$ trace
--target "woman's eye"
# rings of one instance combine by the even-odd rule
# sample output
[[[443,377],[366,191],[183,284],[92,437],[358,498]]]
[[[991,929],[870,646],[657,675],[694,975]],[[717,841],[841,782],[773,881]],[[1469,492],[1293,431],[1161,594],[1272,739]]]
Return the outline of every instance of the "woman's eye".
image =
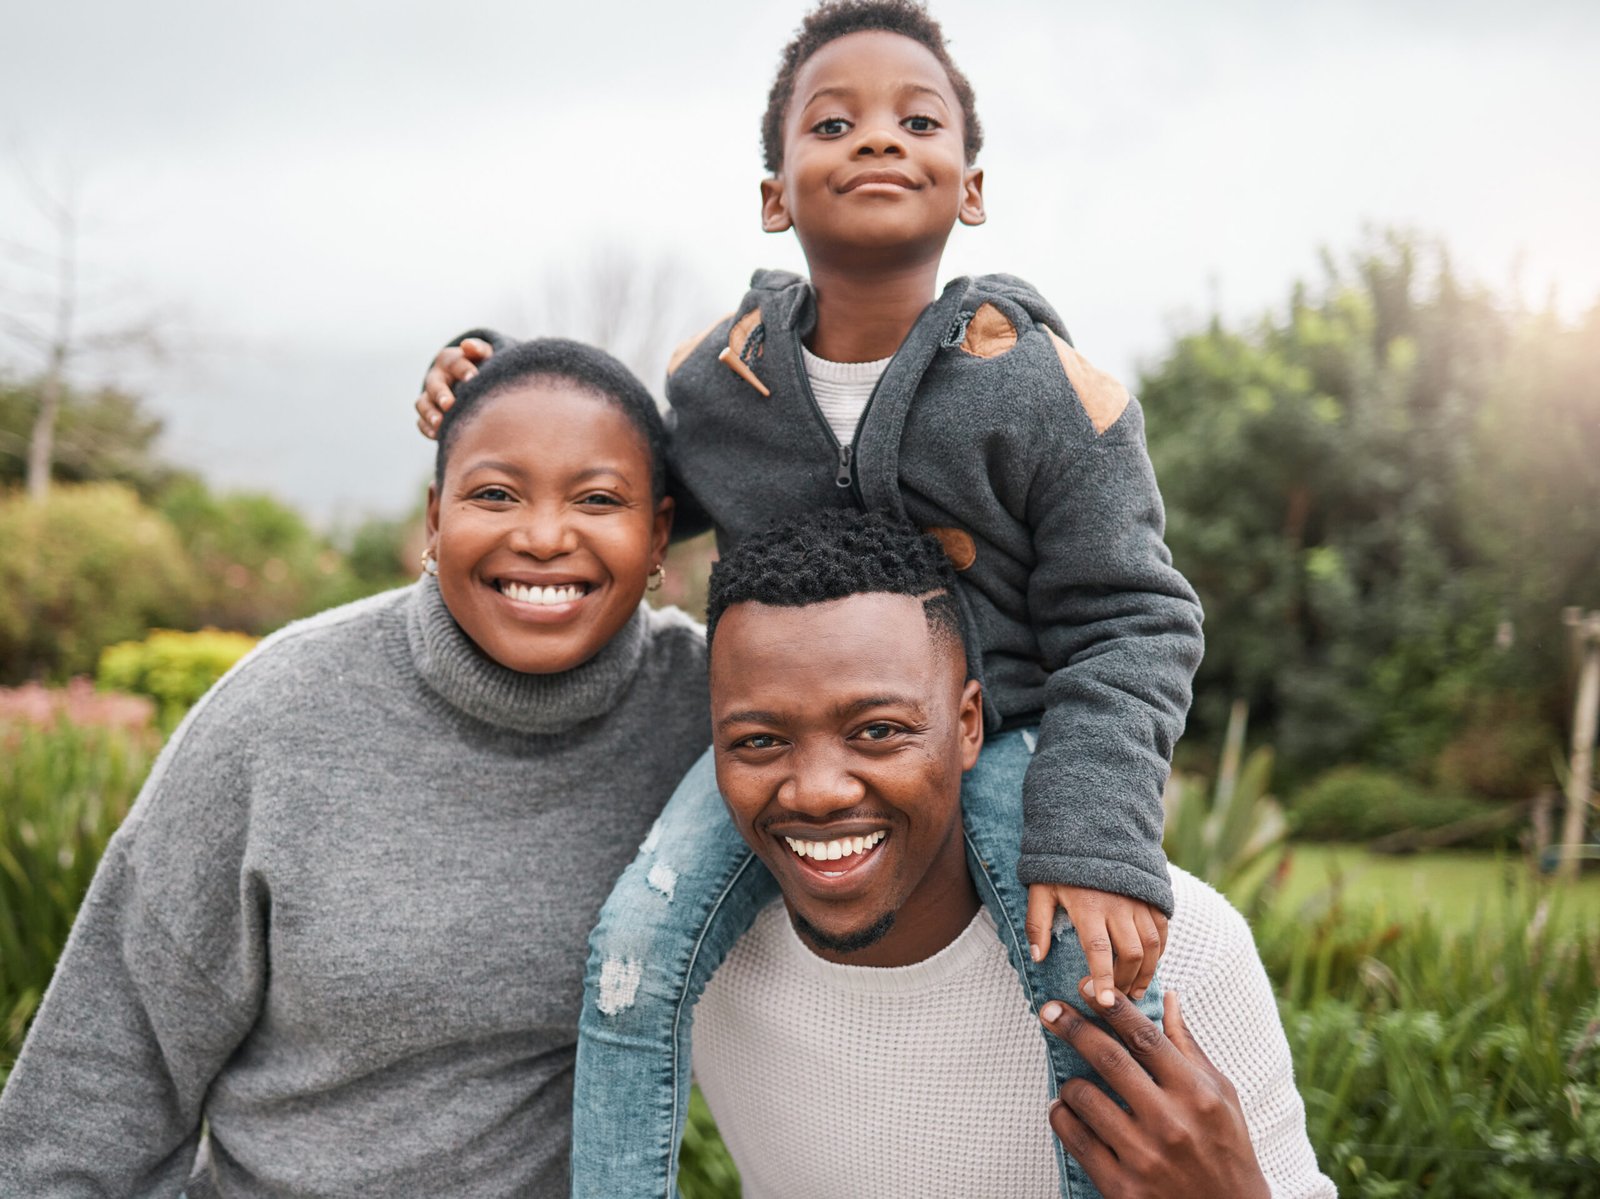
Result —
[[[839,136],[846,132],[850,124],[842,118],[829,118],[817,123],[813,128],[813,132],[823,136]]]
[[[606,493],[591,493],[586,495],[579,501],[581,505],[588,506],[609,507],[620,506],[621,502],[617,497]]]
[[[496,486],[486,486],[473,493],[472,498],[493,503],[511,502],[512,498],[511,493],[504,488]]]
[[[906,118],[903,122],[904,126],[912,132],[921,133],[928,133],[936,131],[939,127],[938,122],[930,117],[918,115]]]

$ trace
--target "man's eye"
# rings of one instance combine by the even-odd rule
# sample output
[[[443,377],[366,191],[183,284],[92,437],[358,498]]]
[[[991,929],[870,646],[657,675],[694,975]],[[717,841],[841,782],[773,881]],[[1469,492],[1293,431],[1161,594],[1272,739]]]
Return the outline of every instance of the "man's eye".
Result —
[[[828,118],[817,123],[813,128],[813,132],[823,136],[838,136],[844,134],[849,129],[849,123],[841,118]]]
[[[918,115],[906,118],[903,122],[904,126],[912,132],[921,133],[930,133],[935,131],[940,127],[938,122],[930,117]]]
[[[743,748],[759,750],[776,747],[779,743],[777,738],[769,734],[757,734],[744,738],[738,742],[736,748]]]
[[[886,722],[875,722],[862,728],[860,735],[865,739],[871,741],[883,741],[894,735],[899,730],[896,725]]]

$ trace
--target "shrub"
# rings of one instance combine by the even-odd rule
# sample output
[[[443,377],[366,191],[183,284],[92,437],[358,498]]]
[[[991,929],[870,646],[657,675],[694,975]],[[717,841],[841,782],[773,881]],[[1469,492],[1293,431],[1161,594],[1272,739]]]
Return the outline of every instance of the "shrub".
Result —
[[[198,571],[193,596],[198,623],[264,634],[290,621],[379,588],[356,586],[342,555],[309,527],[299,513],[268,495],[243,493],[216,495],[195,479],[182,479],[166,490],[159,503]]]
[[[34,503],[18,492],[0,498],[0,684],[40,676],[55,679],[92,671],[103,646],[143,634],[152,624],[186,624],[194,575],[172,528],[161,515],[143,506],[131,490],[115,484],[89,484],[80,486],[56,485],[43,503]]]
[[[45,729],[25,723],[0,727],[0,1079],[10,1070],[28,1024],[44,992],[95,869],[109,839],[126,814],[153,760],[158,746],[153,736],[115,727],[78,727],[64,722]]]
[[[1466,798],[1435,795],[1398,775],[1353,766],[1324,774],[1294,799],[1289,818],[1293,836],[1305,840],[1364,841],[1406,830],[1437,828],[1494,812],[1496,805]],[[1500,834],[1489,834],[1492,844],[1497,844]]]
[[[214,683],[258,642],[251,635],[208,628],[194,633],[155,629],[144,641],[128,641],[107,648],[100,656],[96,680],[102,688],[150,697],[158,703],[162,727],[171,731],[187,711]]]
[[[1507,897],[1497,920],[1482,912],[1464,931],[1445,933],[1427,915],[1401,925],[1376,912],[1347,910],[1337,898],[1319,917],[1281,908],[1257,924],[1257,941],[1277,989],[1312,1139],[1321,1166],[1344,1194],[1411,1197],[1600,1196],[1600,942],[1591,928],[1558,935],[1546,901]]]

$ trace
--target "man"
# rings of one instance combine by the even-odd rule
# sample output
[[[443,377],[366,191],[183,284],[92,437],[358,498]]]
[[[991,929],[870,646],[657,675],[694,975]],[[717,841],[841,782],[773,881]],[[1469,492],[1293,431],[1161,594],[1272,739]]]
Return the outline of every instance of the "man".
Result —
[[[1243,920],[1214,892],[1178,869],[1171,872],[1179,900],[1163,967],[1168,1036],[1121,996],[1102,1013],[1127,1048],[1062,1003],[1044,1004],[1043,1023],[1085,1055],[1128,1107],[1125,1111],[1089,1081],[1072,1080],[1046,1109],[1052,1073],[1015,961],[1026,942],[1017,928],[995,928],[996,889],[1014,883],[1021,799],[984,796],[990,811],[962,822],[960,783],[983,743],[981,688],[969,675],[949,566],[932,540],[882,517],[826,512],[747,541],[716,566],[708,609],[716,779],[740,833],[778,881],[783,900],[763,912],[704,992],[696,1018],[694,1070],[751,1195],[1058,1195],[1058,1139],[1106,1195],[1327,1196],[1333,1185],[1317,1171],[1272,994]]]

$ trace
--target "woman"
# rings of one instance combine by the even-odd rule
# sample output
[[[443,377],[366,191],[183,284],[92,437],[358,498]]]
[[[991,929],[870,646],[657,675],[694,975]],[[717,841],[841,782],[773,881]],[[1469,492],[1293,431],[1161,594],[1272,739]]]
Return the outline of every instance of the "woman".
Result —
[[[674,786],[708,741],[703,642],[687,618],[640,606],[666,548],[672,502],[664,497],[660,419],[645,389],[614,359],[573,342],[533,341],[496,357],[460,394],[443,427],[428,505],[427,575],[414,586],[329,612],[272,636],[203,699],[171,740],[102,864],[0,1106],[0,1195],[107,1195],[565,1195],[572,1069],[586,937],[609,887]]]

